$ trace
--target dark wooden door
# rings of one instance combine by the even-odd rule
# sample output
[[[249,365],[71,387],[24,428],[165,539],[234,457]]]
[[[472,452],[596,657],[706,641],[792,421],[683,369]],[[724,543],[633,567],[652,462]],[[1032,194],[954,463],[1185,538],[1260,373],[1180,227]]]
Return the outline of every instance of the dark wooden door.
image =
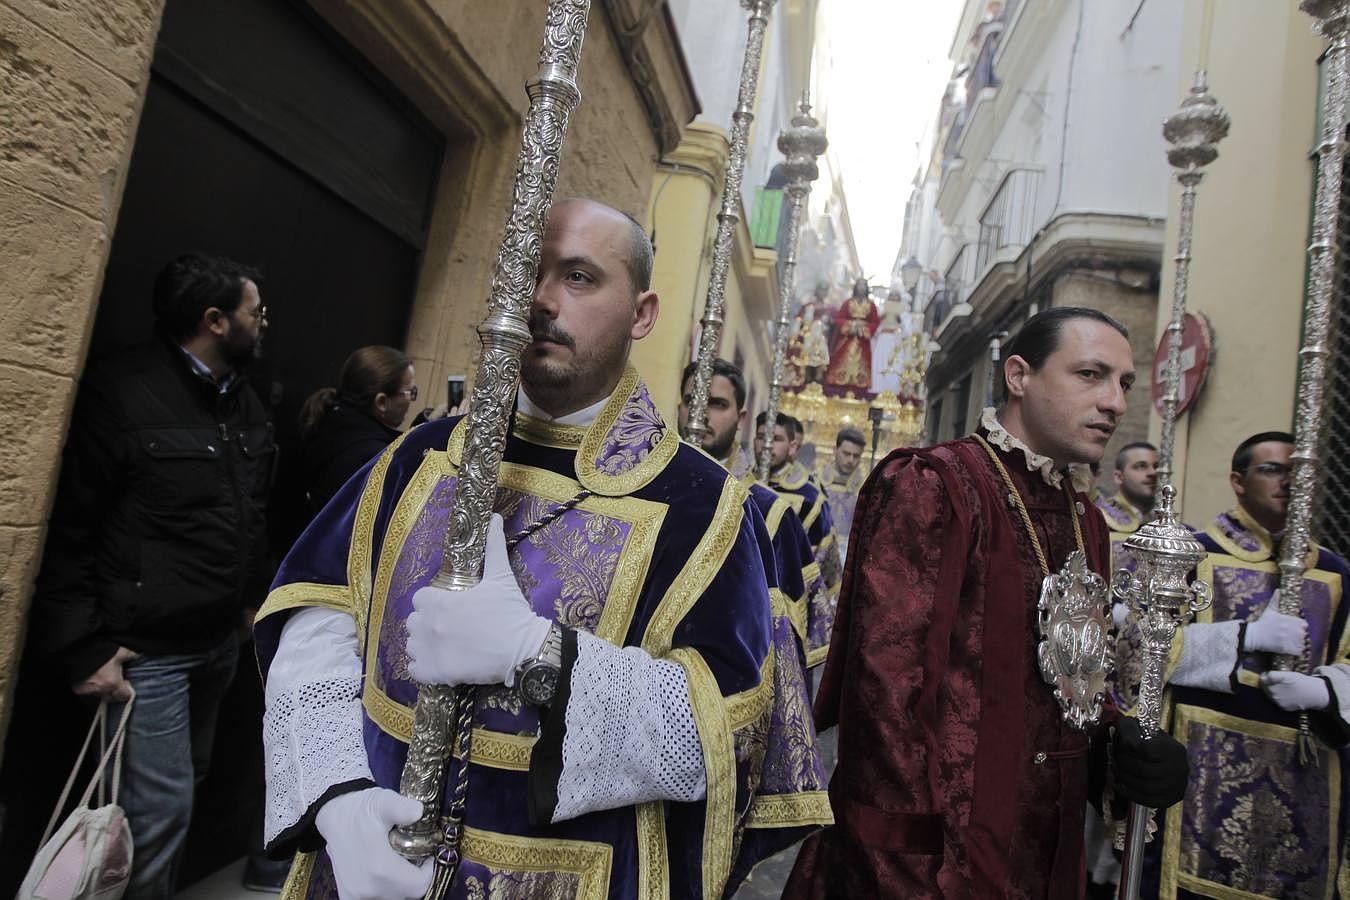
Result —
[[[248,376],[272,412],[284,461],[273,498],[277,555],[300,527],[288,461],[295,459],[298,406],[312,390],[335,383],[341,363],[354,348],[368,344],[404,345],[445,136],[432,130],[381,77],[301,4],[279,0],[170,0],[167,6],[96,316],[90,356],[96,357],[147,339],[151,331],[150,292],[156,273],[170,258],[190,250],[225,256],[260,268],[270,323],[262,357]],[[0,866],[0,893],[25,866],[91,714],[64,687],[31,675],[26,659],[0,783],[6,818],[0,833],[9,864]],[[221,713],[211,776],[201,789],[181,879],[186,884],[241,855],[261,818],[261,689],[250,643],[241,653],[238,677]]]

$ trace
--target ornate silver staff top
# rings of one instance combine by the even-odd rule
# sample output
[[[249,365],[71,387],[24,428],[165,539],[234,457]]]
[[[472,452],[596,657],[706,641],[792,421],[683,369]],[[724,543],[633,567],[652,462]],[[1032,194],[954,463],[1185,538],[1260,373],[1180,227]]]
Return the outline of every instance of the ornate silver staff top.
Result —
[[[1114,594],[1128,604],[1142,632],[1143,669],[1138,695],[1138,715],[1142,737],[1147,740],[1159,729],[1167,657],[1176,630],[1210,602],[1208,585],[1198,581],[1188,586],[1186,576],[1205,555],[1205,549],[1178,520],[1174,506],[1177,492],[1172,483],[1175,430],[1182,381],[1181,352],[1191,257],[1196,189],[1203,176],[1203,169],[1218,156],[1216,144],[1228,134],[1230,117],[1208,91],[1205,69],[1198,69],[1193,86],[1176,111],[1164,121],[1163,134],[1169,145],[1167,156],[1182,187],[1172,311],[1168,327],[1168,356],[1158,468],[1158,489],[1162,499],[1152,518],[1124,543],[1136,562],[1135,573],[1123,568],[1114,574]],[[1151,813],[1133,802],[1130,807],[1119,897],[1135,900],[1139,895],[1144,847]]]
[[[741,5],[749,11],[748,35],[741,71],[737,106],[734,112],[729,153],[725,171],[722,204],[717,216],[718,222],[704,314],[702,320],[696,371],[688,417],[689,442],[700,447],[707,429],[706,416],[707,394],[710,386],[712,362],[716,355],[724,320],[725,288],[731,262],[735,228],[740,219],[743,177],[747,154],[750,126],[753,120],[764,38],[769,16],[775,0],[741,0]]]
[[[477,584],[481,577],[487,531],[494,503],[510,418],[519,385],[520,355],[531,339],[528,318],[533,295],[547,211],[552,199],[568,117],[581,97],[575,80],[590,7],[590,0],[549,0],[538,72],[526,85],[530,103],[525,119],[512,196],[512,206],[496,261],[487,315],[478,330],[483,348],[472,391],[466,441],[457,478],[451,524],[446,534],[441,569],[430,583],[444,589],[463,590]],[[445,848],[458,835],[442,834],[440,812],[446,761],[451,749],[451,728],[456,726],[465,761],[473,708],[472,689],[462,689],[457,702],[454,689],[440,685],[421,685],[418,692],[411,739],[400,786],[401,793],[423,803],[424,817],[412,825],[394,830],[390,842],[399,853],[417,861]],[[454,801],[462,812],[464,785],[459,785]]]
[[[787,230],[780,282],[779,310],[766,417],[766,439],[758,461],[758,480],[768,482],[772,448],[772,436],[778,414],[795,285],[795,269],[805,202],[814,181],[819,177],[817,160],[828,148],[826,134],[812,114],[808,94],[804,92],[790,127],[781,132],[778,139],[778,147],[787,157],[781,167],[786,177],[785,191],[788,202]]]
[[[1299,8],[1317,19],[1315,27],[1329,42],[1325,63],[1326,78],[1322,101],[1322,128],[1318,148],[1318,174],[1311,242],[1308,249],[1310,274],[1305,302],[1298,392],[1295,410],[1296,447],[1292,455],[1291,491],[1280,561],[1281,579],[1280,612],[1299,616],[1304,566],[1311,538],[1312,505],[1317,481],[1317,447],[1324,410],[1325,379],[1338,260],[1338,221],[1345,143],[1347,89],[1347,21],[1350,16],[1350,4],[1344,0],[1303,0]],[[1279,657],[1276,662],[1281,669],[1306,669],[1311,661],[1294,657]]]
[[[1157,480],[1159,485],[1170,484],[1172,479],[1175,430],[1181,385],[1181,349],[1186,309],[1193,229],[1196,187],[1203,178],[1203,169],[1218,156],[1217,143],[1227,135],[1230,125],[1230,117],[1208,91],[1206,71],[1197,70],[1192,88],[1177,110],[1164,121],[1163,134],[1169,145],[1167,156],[1170,164],[1177,169],[1177,180],[1182,185],[1172,313],[1168,328],[1167,390],[1164,397]]]

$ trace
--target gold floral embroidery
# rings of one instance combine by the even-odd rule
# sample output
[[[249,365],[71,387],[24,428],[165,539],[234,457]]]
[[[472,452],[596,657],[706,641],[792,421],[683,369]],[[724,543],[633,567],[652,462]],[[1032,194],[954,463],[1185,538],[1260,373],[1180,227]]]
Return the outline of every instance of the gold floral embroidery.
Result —
[[[281,900],[303,900],[307,895],[317,853],[313,852],[296,853],[280,894]]]
[[[295,582],[280,586],[269,593],[264,603],[259,609],[255,622],[261,620],[274,613],[303,606],[312,606],[328,608],[351,615],[351,593],[347,587],[306,582]]]
[[[746,828],[785,828],[815,825],[832,825],[834,821],[827,791],[811,791],[792,794],[756,796],[753,800]]]
[[[608,894],[613,852],[608,844],[587,841],[522,837],[465,827],[462,839],[462,848],[465,859],[482,865],[495,875],[500,873],[511,876],[499,882],[492,877],[487,887],[489,891],[495,882],[507,893],[487,893],[485,897],[508,899],[534,897],[533,892],[517,893],[519,886],[527,880],[520,877],[530,874],[552,875],[556,879],[536,882],[543,889],[554,892],[556,884],[570,884],[573,890],[561,895],[543,893],[547,897],[562,896],[572,900],[603,900]]]
[[[1322,746],[1317,767],[1301,767],[1292,763],[1295,730],[1282,726],[1239,718],[1180,703],[1174,707],[1173,733],[1189,747],[1192,777],[1183,802],[1168,815],[1164,841],[1161,897],[1175,897],[1179,887],[1214,897],[1236,898],[1285,896],[1281,876],[1300,884],[1300,897],[1331,899],[1335,880],[1329,876],[1339,856],[1340,758]]]
[[[637,807],[636,816],[638,843],[638,881],[637,896],[643,900],[669,900],[669,880],[667,838],[665,828],[665,805],[661,800],[642,804]]]

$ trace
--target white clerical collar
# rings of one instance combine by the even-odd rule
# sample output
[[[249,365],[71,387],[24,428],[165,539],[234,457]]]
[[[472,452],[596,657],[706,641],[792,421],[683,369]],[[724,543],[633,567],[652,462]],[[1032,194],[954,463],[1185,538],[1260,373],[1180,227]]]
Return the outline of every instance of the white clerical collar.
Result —
[[[607,397],[587,407],[560,417],[555,417],[540,408],[531,401],[522,387],[518,389],[517,403],[519,412],[532,418],[560,425],[584,427],[589,426],[598,416],[610,399]]]
[[[1022,441],[1007,431],[998,419],[994,407],[987,407],[982,412],[981,425],[988,433],[988,442],[1010,453],[1017,450],[1022,452],[1028,472],[1039,472],[1046,483],[1058,489],[1062,486],[1063,472],[1053,459],[1034,452]],[[1068,469],[1074,491],[1086,493],[1090,490],[1092,479],[1090,467],[1085,464],[1069,464]]]

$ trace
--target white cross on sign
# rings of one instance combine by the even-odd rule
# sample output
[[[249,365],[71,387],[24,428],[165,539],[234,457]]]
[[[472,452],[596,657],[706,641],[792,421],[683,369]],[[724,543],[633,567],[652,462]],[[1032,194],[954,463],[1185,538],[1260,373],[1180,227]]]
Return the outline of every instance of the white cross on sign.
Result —
[[[1181,360],[1182,376],[1178,396],[1178,405],[1184,405],[1189,395],[1189,385],[1187,375],[1196,368],[1196,347],[1192,345],[1183,347],[1181,351]],[[1167,369],[1166,360],[1156,366],[1155,383],[1165,384],[1167,379]]]

